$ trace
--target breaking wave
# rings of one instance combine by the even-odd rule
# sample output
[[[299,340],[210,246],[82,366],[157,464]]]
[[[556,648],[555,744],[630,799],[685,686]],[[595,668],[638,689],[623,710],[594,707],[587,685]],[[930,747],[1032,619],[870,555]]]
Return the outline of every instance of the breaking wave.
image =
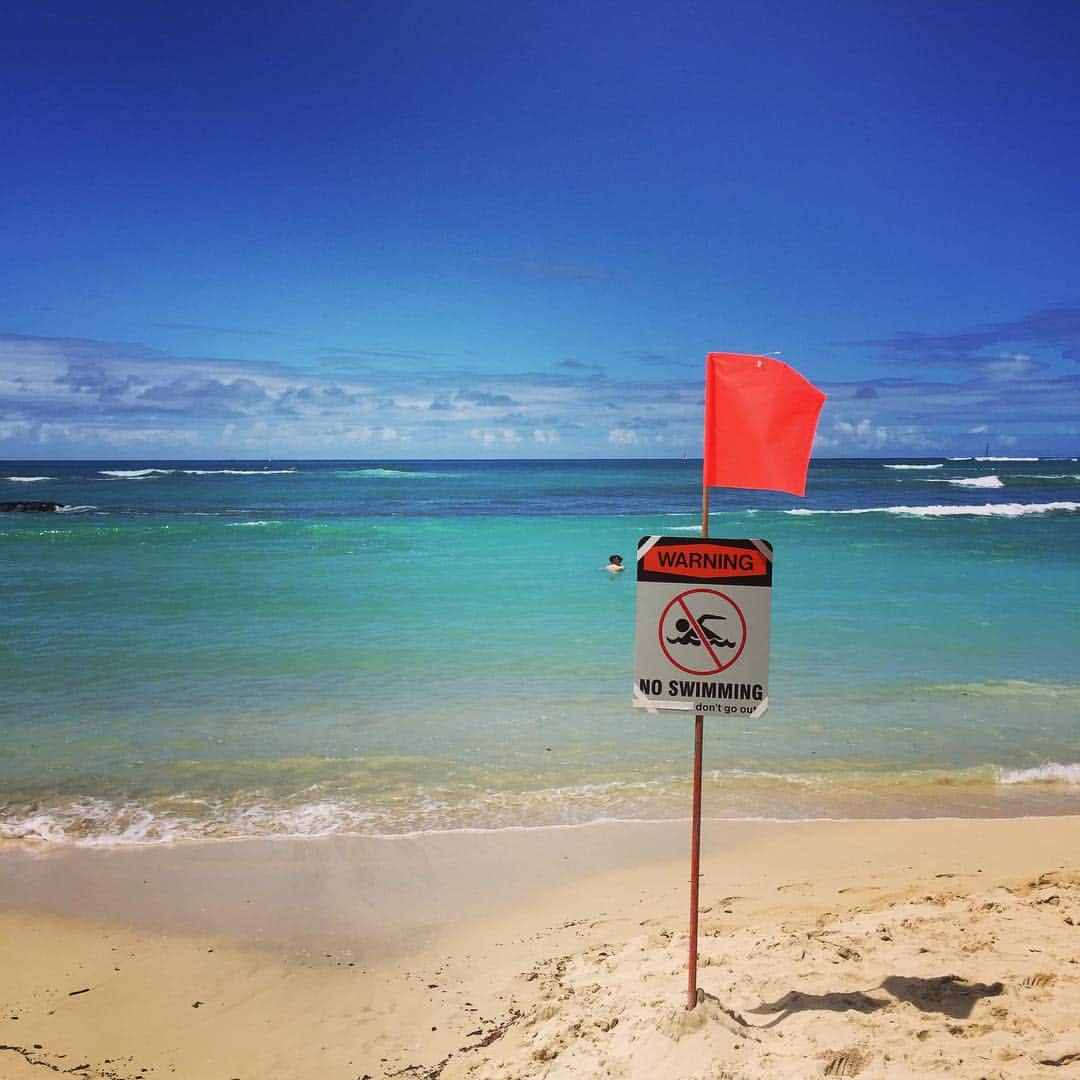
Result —
[[[1005,486],[999,476],[995,475],[965,478],[927,479],[926,483],[943,483],[955,486],[971,488],[992,489],[997,489]]]
[[[126,470],[99,470],[100,474],[111,479],[142,479],[156,475],[168,475],[177,471],[172,469],[149,468],[144,469]]]
[[[1017,518],[1029,515],[1062,512],[1075,512],[1080,510],[1080,502],[1070,501],[1031,504],[1007,503],[972,505],[886,506],[882,507],[854,508],[836,510],[828,509],[793,508],[782,512],[791,515],[833,515],[874,514],[878,513],[922,517],[972,516]]]
[[[360,469],[339,471],[335,475],[341,478],[372,479],[437,479],[450,477],[455,474],[420,471],[414,471],[382,467],[372,467]]]
[[[418,787],[407,796],[386,792],[380,795],[320,792],[319,785],[278,798],[261,789],[217,798],[180,793],[134,801],[90,796],[0,805],[0,841],[85,847],[167,844],[183,840],[213,840],[263,837],[404,836],[452,831],[571,827],[606,821],[636,822],[684,819],[689,795],[685,776],[664,775],[648,778],[557,784],[529,790],[502,790],[472,785],[459,789]],[[735,820],[792,820],[926,817],[1015,816],[1077,812],[1080,795],[1080,764],[1046,763],[1030,768],[1010,768],[990,763],[961,769],[921,768],[885,772],[856,768],[831,769],[819,761],[813,771],[745,768],[710,769],[705,777],[711,818]]]
[[[1059,764],[1054,761],[1037,766],[1021,769],[1001,770],[999,774],[999,783],[1006,785],[1031,784],[1057,784],[1080,785],[1080,763]]]
[[[194,476],[225,475],[248,476],[271,475],[284,475],[294,473],[296,468],[270,469],[228,469],[162,468],[153,467],[149,468],[124,470],[100,470],[98,474],[113,479],[145,479],[150,477],[179,474]]]
[[[187,475],[195,475],[199,476],[212,475],[234,475],[245,476],[268,475],[287,475],[296,472],[295,468],[269,469],[189,469],[175,470]]]

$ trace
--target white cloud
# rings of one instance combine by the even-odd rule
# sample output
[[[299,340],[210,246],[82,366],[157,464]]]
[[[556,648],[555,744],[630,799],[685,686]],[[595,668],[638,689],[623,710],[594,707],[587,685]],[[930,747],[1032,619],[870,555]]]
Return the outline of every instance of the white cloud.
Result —
[[[29,422],[23,421],[18,421],[14,422],[0,422],[0,440],[13,440],[19,438],[26,438],[31,432],[32,426]]]
[[[204,441],[199,432],[186,428],[171,428],[154,426],[117,428],[102,424],[75,422],[17,422],[0,425],[0,440],[19,440],[23,446],[35,448],[61,457],[71,452],[108,454],[132,452],[155,454],[165,452],[191,453],[204,449]]]
[[[623,428],[614,428],[609,431],[608,440],[611,445],[623,447],[635,445],[639,444],[640,440],[638,433],[634,430]]]
[[[93,432],[92,437],[98,438],[106,444],[118,450],[136,449],[144,450],[148,447],[158,446],[173,447],[186,450],[199,449],[204,442],[197,432],[185,429],[144,428],[142,429],[109,429]]]
[[[490,429],[484,428],[472,429],[469,433],[469,437],[486,448],[501,447],[507,447],[521,442],[521,436],[511,427],[499,429]]]
[[[1029,355],[1021,353],[1003,354],[997,357],[980,360],[980,366],[988,378],[995,380],[1009,380],[1027,376],[1038,370],[1041,366]]]
[[[362,443],[367,443],[371,441],[374,435],[373,428],[364,426],[366,427],[354,427],[348,428],[343,432],[342,437],[346,442],[351,444]]]
[[[364,444],[374,442],[384,442],[382,443],[405,441],[403,437],[395,428],[389,427],[376,428],[371,426],[358,426],[341,429],[335,429],[322,433],[329,442],[335,439],[341,439],[350,444]]]
[[[869,418],[865,418],[855,424],[839,420],[834,429],[839,438],[865,449],[879,449],[888,444],[890,436],[889,430],[884,426],[874,424]]]
[[[865,417],[856,421],[836,420],[828,431],[819,429],[814,444],[815,451],[845,454],[875,453],[882,454],[890,450],[908,453],[932,450],[933,444],[923,429],[914,425],[891,427]]]

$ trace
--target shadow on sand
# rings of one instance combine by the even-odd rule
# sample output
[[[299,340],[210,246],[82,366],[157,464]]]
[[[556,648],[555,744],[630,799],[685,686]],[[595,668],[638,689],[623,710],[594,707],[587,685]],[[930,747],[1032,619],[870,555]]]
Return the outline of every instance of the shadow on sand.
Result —
[[[968,1018],[978,1000],[1000,995],[1005,987],[1000,983],[970,983],[954,974],[935,978],[889,976],[869,993],[861,991],[813,994],[791,991],[775,1001],[762,1004],[746,1011],[748,1015],[775,1015],[774,1019],[762,1027],[772,1027],[794,1013],[812,1010],[843,1012],[852,1011],[868,1014],[886,1008],[895,1000],[908,1003],[927,1013],[939,1013],[954,1019]],[[873,996],[873,991],[884,990],[889,997]]]

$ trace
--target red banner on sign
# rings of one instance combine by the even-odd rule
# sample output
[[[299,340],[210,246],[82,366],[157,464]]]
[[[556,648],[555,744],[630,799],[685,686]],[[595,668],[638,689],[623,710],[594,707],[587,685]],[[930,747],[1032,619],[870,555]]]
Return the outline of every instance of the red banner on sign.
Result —
[[[723,547],[693,543],[684,545],[669,544],[651,547],[640,560],[643,570],[670,575],[683,576],[689,579],[700,580],[711,578],[722,578],[726,579],[764,575],[769,572],[769,562],[760,550],[741,547]]]

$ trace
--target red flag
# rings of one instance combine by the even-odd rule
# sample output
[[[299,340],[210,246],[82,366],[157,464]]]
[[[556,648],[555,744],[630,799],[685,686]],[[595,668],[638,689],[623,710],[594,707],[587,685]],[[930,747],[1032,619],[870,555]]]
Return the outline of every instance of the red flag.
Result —
[[[716,486],[784,491],[801,497],[805,492],[806,473],[818,418],[826,395],[788,365],[769,357],[712,352],[707,356],[706,377],[703,482],[706,487]]]

